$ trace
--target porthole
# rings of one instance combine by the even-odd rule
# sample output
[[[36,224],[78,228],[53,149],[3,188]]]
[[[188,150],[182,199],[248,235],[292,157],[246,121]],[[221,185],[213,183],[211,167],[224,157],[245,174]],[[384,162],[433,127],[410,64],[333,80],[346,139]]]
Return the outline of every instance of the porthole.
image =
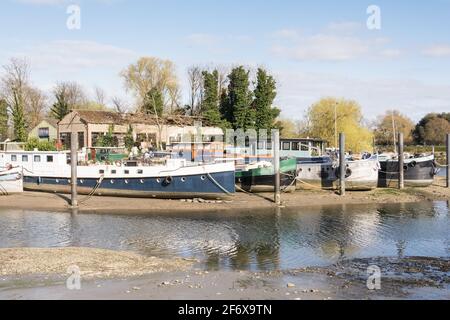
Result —
[[[80,182],[82,185],[84,182],[84,180],[81,179]]]
[[[110,180],[110,183],[113,184],[114,184],[114,180]]]
[[[206,176],[202,175],[201,178],[202,181],[205,181],[206,180]]]
[[[308,168],[308,171],[311,172],[311,168]]]
[[[127,184],[130,182],[127,180],[124,181],[126,185]]]
[[[161,183],[161,179],[159,178],[157,178],[156,181],[158,184]]]
[[[182,177],[181,180],[181,182],[186,182],[186,178],[184,177]]]
[[[70,184],[71,183],[71,179],[68,179],[68,183]]]
[[[144,184],[144,180],[141,179],[140,182],[142,184]]]
[[[55,182],[58,183],[59,183],[59,179],[56,179]]]

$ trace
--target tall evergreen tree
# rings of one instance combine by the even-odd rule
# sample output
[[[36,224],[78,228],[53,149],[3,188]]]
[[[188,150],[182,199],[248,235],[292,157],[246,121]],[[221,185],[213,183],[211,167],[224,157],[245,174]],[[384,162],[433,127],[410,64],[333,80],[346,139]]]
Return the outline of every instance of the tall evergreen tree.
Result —
[[[223,109],[225,118],[227,120],[231,123],[234,129],[242,129],[246,130],[255,127],[255,113],[252,104],[252,93],[249,89],[249,71],[245,70],[243,66],[234,68],[228,78],[229,78],[228,95],[227,100]]]
[[[56,101],[52,106],[50,111],[52,116],[59,121],[60,121],[70,112],[69,107],[69,105],[66,98],[65,92],[62,90],[58,91],[56,91],[55,94]]]
[[[17,91],[13,89],[13,104],[11,107],[11,112],[13,121],[14,129],[14,135],[16,140],[20,142],[25,142],[27,139],[27,135],[25,118],[24,111],[24,103],[21,95],[17,93]]]
[[[254,91],[254,97],[253,105],[255,112],[256,125],[255,126],[258,130],[263,129],[269,130],[274,128],[275,120],[280,114],[280,109],[273,107],[273,102],[276,96],[276,83],[273,77],[267,74],[265,70],[259,67],[257,74],[257,82],[256,87]]]
[[[146,114],[149,114],[161,116],[163,115],[164,108],[164,104],[163,95],[161,91],[155,87],[154,86],[147,94],[145,98],[144,103],[142,107],[142,112]]]
[[[0,99],[0,141],[5,141],[8,137],[8,107],[7,103],[4,99]]]
[[[203,91],[203,100],[201,106],[201,112],[203,117],[208,121],[209,125],[216,126],[223,126],[223,122],[221,116],[219,108],[219,74],[217,70],[215,70],[212,72],[205,71],[202,73],[204,86]]]

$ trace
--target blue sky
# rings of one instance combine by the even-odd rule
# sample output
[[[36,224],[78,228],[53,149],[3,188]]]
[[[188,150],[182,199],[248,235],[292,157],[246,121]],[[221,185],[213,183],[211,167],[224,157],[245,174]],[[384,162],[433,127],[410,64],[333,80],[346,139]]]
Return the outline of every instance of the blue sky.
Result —
[[[253,68],[264,66],[274,74],[279,84],[277,104],[283,111],[283,117],[300,119],[311,104],[322,97],[333,96],[355,99],[360,103],[367,118],[372,119],[387,110],[395,108],[417,120],[429,111],[450,112],[450,0],[412,1],[400,0],[390,1],[291,1],[177,0],[155,1],[123,0],[3,0],[0,5],[0,64],[5,64],[12,57],[26,57],[31,65],[32,83],[48,93],[57,81],[70,80],[78,81],[89,91],[96,85],[102,88],[111,96],[120,96],[130,101],[133,97],[124,90],[119,72],[142,55],[174,60],[182,87],[186,87],[186,69],[193,64],[210,66],[219,65],[225,68],[239,64]],[[67,30],[67,6],[77,3],[81,9],[81,30]],[[369,16],[366,11],[369,5],[377,5],[381,10],[381,30],[369,30],[365,24]]]

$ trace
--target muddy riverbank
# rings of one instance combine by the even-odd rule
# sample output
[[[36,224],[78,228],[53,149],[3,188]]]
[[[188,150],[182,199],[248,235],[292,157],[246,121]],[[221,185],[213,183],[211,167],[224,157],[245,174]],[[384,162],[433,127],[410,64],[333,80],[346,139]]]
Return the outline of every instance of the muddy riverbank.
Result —
[[[184,272],[161,272],[139,277],[124,277],[109,279],[81,279],[81,290],[68,290],[64,281],[30,276],[12,277],[2,277],[0,283],[0,299],[81,299],[179,299],[183,300],[232,299],[321,300],[355,299],[359,300],[374,299],[450,299],[449,259],[423,258],[412,258],[390,259],[383,258],[351,260],[327,267],[283,271],[261,272],[237,271],[205,271],[192,269]],[[376,263],[381,268],[381,290],[368,290],[367,285],[367,267]]]
[[[158,212],[172,213],[178,211],[200,212],[223,211],[233,212],[237,210],[254,210],[275,207],[272,193],[253,194],[237,193],[229,200],[206,201],[201,199],[189,200],[184,199],[178,200],[109,197],[96,197],[88,198],[84,196],[78,197],[82,204],[78,210],[82,212],[111,213],[115,211],[139,213]],[[282,193],[283,207],[293,208],[309,207],[319,205],[354,204],[389,203],[401,203],[444,200],[450,200],[450,189],[444,188],[445,182],[443,178],[439,178],[434,185],[426,188],[408,188],[402,191],[395,189],[378,189],[366,192],[347,192],[346,197],[340,197],[336,192],[319,190],[301,190],[291,193]],[[63,211],[69,210],[69,196],[65,195],[33,192],[23,192],[25,193],[0,197],[0,208],[7,209],[21,209]]]

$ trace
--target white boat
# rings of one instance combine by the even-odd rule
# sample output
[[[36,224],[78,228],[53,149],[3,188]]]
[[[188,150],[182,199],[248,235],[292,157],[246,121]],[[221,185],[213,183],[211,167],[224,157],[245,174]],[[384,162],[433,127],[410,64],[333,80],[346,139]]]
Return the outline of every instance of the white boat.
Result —
[[[335,190],[339,188],[339,176],[340,170],[338,161],[334,160],[330,157],[326,156],[324,157],[298,158],[297,171],[297,189],[303,189],[318,188]],[[347,190],[371,190],[377,188],[378,182],[378,174],[380,166],[377,156],[374,156],[368,159],[355,161],[351,160],[347,160],[346,177],[345,182]]]
[[[14,193],[19,193],[23,192],[23,183],[22,168],[14,168],[10,166],[8,167],[0,167],[0,195],[6,195]]]
[[[120,196],[162,198],[223,198],[235,193],[235,167],[233,162],[206,164],[189,163],[183,159],[165,159],[161,164],[147,165],[135,163],[128,165],[118,160],[114,165],[103,164],[77,165],[77,189],[80,194],[115,196]],[[70,153],[66,152],[10,151],[0,153],[0,165],[22,166],[24,174],[24,190],[66,193],[71,191],[71,176]],[[80,153],[78,161],[82,163],[86,159],[86,155]]]

